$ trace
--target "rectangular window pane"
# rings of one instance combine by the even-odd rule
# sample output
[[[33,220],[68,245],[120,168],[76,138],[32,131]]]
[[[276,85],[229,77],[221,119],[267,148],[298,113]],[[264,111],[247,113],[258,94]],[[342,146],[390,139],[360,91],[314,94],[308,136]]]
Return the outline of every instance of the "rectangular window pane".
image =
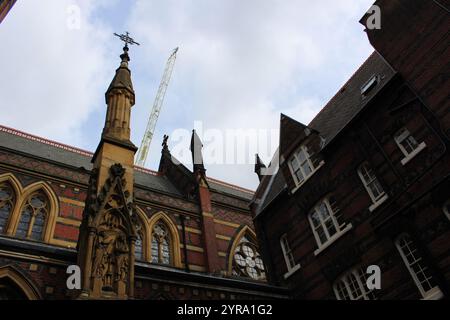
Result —
[[[327,237],[325,233],[323,228],[321,227],[317,230],[316,231],[320,240],[321,244],[323,244],[327,241]]]
[[[334,223],[331,218],[329,219],[325,222],[325,223],[329,236],[332,237],[335,233],[336,235],[337,231],[335,227]]]
[[[408,153],[412,153],[418,146],[417,142],[416,141],[413,136],[408,136],[408,137],[401,142],[401,143],[407,152]]]
[[[416,140],[410,133],[406,128],[404,128],[398,132],[395,137],[395,141],[396,141],[402,151],[406,156],[410,154],[416,149],[418,148],[418,144]]]
[[[296,177],[297,177],[298,182],[302,182],[304,179],[304,177],[300,169],[298,169],[298,170],[294,172]]]
[[[359,167],[358,172],[360,176],[361,180],[370,196],[373,202],[375,202],[381,198],[384,194],[384,191],[380,183],[376,177],[373,171],[367,163],[365,163]]]
[[[398,249],[407,267],[410,272],[412,277],[420,291],[423,296],[430,290],[435,288],[436,284],[434,281],[428,268],[424,263],[417,249],[411,239],[408,235],[404,235],[396,242]]]
[[[304,162],[306,163],[303,163],[301,167],[305,176],[309,176],[312,172],[312,169],[309,163],[308,162]]]
[[[297,171],[300,167],[300,165],[297,159],[295,157],[291,160],[291,164],[293,171]]]
[[[301,183],[314,172],[314,167],[310,159],[310,156],[305,146],[302,146],[294,155],[290,162],[291,168],[294,175],[295,175],[297,184]]]
[[[332,197],[328,199],[324,199],[321,203],[317,205],[309,215],[312,228],[316,237],[319,247],[327,242],[332,237],[341,230],[342,225],[341,227],[338,221],[338,217],[335,216],[335,212],[331,208],[331,204],[327,201],[332,201],[337,213],[339,211]]]
[[[374,180],[373,182],[368,185],[368,187],[373,196],[374,200],[378,199],[379,198],[384,194],[384,192],[378,180]]]
[[[311,219],[313,223],[313,226],[316,228],[321,225],[319,215],[317,211],[316,211],[311,215]]]
[[[323,202],[319,205],[318,210],[318,212],[320,216],[323,221],[327,220],[329,217],[329,213],[325,203]]]
[[[306,161],[307,157],[307,155],[306,155],[304,150],[302,149],[298,152],[297,156],[300,162],[300,163],[304,163]]]
[[[283,254],[289,271],[291,269],[295,266],[295,261],[293,256],[291,250],[289,243],[287,239],[287,235],[283,235],[280,240],[281,245]]]
[[[363,273],[358,270],[353,270],[349,272],[335,283],[334,287],[336,295],[339,300],[361,300],[363,299],[368,300],[376,297],[366,288],[366,281]]]

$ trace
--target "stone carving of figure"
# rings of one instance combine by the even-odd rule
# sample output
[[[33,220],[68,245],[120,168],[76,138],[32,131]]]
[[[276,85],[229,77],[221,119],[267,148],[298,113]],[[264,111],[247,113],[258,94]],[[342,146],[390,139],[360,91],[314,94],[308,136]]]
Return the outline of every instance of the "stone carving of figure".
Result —
[[[103,221],[98,229],[98,234],[95,249],[95,253],[93,265],[93,274],[98,278],[102,278],[103,289],[109,290],[113,290],[114,286],[114,282],[121,280],[126,281],[128,273],[128,258],[129,248],[125,234],[121,228],[121,218],[112,210],[106,212]]]

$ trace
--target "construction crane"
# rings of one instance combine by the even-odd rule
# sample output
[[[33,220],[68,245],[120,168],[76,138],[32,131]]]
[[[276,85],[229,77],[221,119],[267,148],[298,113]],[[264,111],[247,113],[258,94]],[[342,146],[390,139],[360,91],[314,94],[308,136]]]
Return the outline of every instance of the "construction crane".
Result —
[[[172,52],[167,61],[163,75],[156,97],[154,101],[153,106],[142,141],[134,163],[138,166],[144,167],[145,165],[148,153],[156,125],[163,103],[164,98],[171,76],[174,65],[176,58],[176,54],[178,50],[177,46]]]

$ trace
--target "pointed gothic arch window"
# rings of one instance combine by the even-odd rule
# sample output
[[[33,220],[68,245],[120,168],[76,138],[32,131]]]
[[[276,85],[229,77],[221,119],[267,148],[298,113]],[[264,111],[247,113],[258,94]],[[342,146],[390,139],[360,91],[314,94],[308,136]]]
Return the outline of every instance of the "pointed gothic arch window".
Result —
[[[173,266],[178,268],[182,267],[180,245],[180,238],[178,228],[171,218],[165,212],[158,212],[149,219],[147,226],[149,231],[147,240],[148,246],[145,251],[150,262],[155,263]]]
[[[26,239],[39,240],[43,240],[46,220],[48,219],[50,209],[48,197],[41,191],[37,191],[32,193],[26,198],[21,210],[20,215],[19,221],[16,230],[15,235],[20,238]]]
[[[50,186],[46,183],[41,181],[33,183],[23,188],[19,180],[11,173],[0,174],[0,234],[5,234],[9,236],[16,236],[22,238],[48,242],[52,239],[57,216],[59,211],[59,202],[58,198]]]
[[[135,244],[135,259],[138,260],[144,260],[144,238],[142,233],[142,229],[139,229],[137,233],[137,238]]]
[[[135,243],[135,260],[140,261],[146,261],[150,260],[150,243],[149,245],[150,229],[148,223],[148,219],[145,213],[141,208],[137,208],[136,212],[137,216],[137,226],[136,230],[137,236]]]
[[[151,262],[163,264],[170,265],[172,260],[171,245],[172,240],[168,228],[164,222],[160,220],[153,226],[151,244]]]
[[[6,182],[1,182],[0,185],[0,234],[6,233],[7,226],[14,209],[16,197],[14,190],[10,183]]]
[[[235,240],[231,248],[230,255],[229,267],[232,276],[247,277],[257,280],[266,280],[266,276],[264,264],[259,252],[259,249],[257,245],[256,236],[252,230],[246,226],[238,234],[235,238]]]

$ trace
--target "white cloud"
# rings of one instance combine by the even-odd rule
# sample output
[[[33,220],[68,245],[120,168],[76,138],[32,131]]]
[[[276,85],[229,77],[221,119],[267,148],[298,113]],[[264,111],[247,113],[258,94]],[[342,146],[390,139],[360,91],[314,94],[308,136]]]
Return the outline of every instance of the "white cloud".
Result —
[[[78,145],[84,145],[84,134],[79,129],[91,112],[104,106],[102,94],[112,71],[111,56],[107,56],[108,48],[105,44],[110,32],[105,26],[91,20],[91,14],[99,5],[103,6],[106,3],[89,1],[76,2],[65,0],[51,0],[49,1],[18,1],[0,27],[0,40],[2,44],[2,58],[0,62],[1,77],[0,94],[2,98],[0,103],[2,110],[13,110],[13,112],[2,112],[2,124],[63,142]],[[71,29],[70,26],[77,26],[76,20],[68,20],[79,16],[68,8],[74,5],[79,5],[80,29]]]
[[[170,49],[176,46],[180,47],[173,78],[158,126],[168,133],[179,127],[192,128],[194,119],[203,121],[204,127],[215,128],[222,130],[243,128],[264,129],[279,128],[279,113],[283,112],[307,124],[372,50],[358,21],[373,0],[359,1],[259,1],[158,1],[138,0],[128,21],[130,28],[144,44],[140,49],[144,53],[137,59],[145,59],[146,73],[159,75]],[[258,182],[251,166],[216,166],[206,166],[211,176],[254,188]],[[136,137],[142,135],[149,108],[134,109],[134,128]],[[156,166],[159,159],[159,145],[153,143],[150,156],[152,166]],[[150,91],[140,98],[146,101],[152,101],[154,93]],[[156,88],[160,78],[155,77],[152,84]],[[155,138],[159,141],[163,131],[157,131]]]
[[[358,20],[374,0],[309,1],[305,0],[280,1],[270,0],[225,1],[191,0],[136,0],[130,3],[116,0],[86,1],[53,0],[37,1],[18,1],[0,28],[2,47],[0,94],[2,110],[15,110],[3,113],[0,123],[59,141],[91,149],[95,148],[104,119],[104,93],[117,66],[120,47],[111,34],[124,24],[142,46],[131,50],[131,66],[136,94],[136,103],[132,115],[132,137],[136,145],[140,143],[165,63],[172,48],[181,46],[149,156],[149,167],[156,168],[159,161],[161,136],[178,128],[190,130],[196,120],[202,121],[205,129],[278,129],[280,111],[305,123],[310,121],[372,50]],[[252,165],[212,165],[206,167],[210,176],[251,188],[256,188],[257,179]],[[67,29],[67,7],[75,3],[81,7],[81,30]],[[124,7],[132,8],[129,16]]]

